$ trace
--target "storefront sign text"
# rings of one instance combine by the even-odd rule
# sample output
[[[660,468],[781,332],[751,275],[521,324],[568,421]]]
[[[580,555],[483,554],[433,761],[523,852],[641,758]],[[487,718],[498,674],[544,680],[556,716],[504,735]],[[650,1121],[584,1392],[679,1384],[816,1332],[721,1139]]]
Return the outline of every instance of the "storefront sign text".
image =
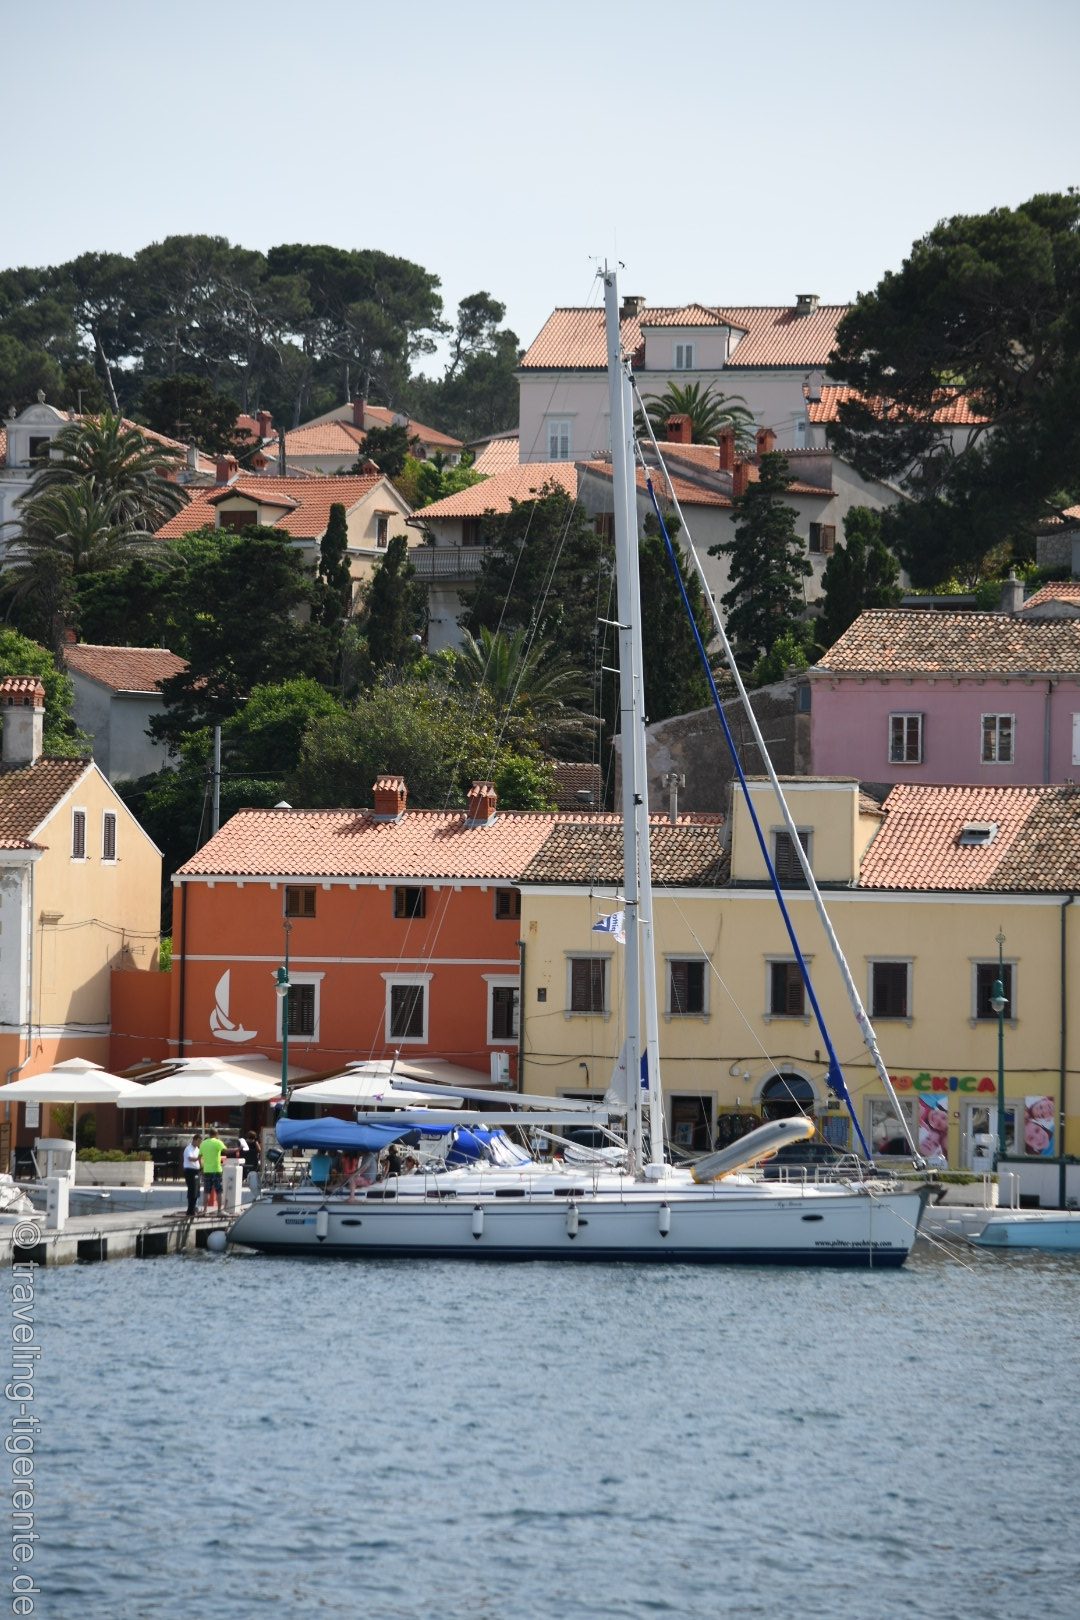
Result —
[[[912,1091],[920,1093],[935,1092],[995,1093],[997,1083],[989,1076],[977,1077],[973,1075],[932,1075],[924,1071],[913,1077],[909,1075],[891,1076],[892,1084],[898,1092]]]

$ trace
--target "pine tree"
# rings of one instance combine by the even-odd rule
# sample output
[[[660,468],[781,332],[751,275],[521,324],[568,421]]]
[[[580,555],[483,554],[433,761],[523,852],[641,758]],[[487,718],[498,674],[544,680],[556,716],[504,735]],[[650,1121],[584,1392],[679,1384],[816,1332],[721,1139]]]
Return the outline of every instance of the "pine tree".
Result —
[[[747,663],[753,663],[799,623],[805,608],[803,581],[812,571],[803,543],[796,531],[797,511],[781,500],[791,481],[788,464],[783,455],[773,452],[761,456],[758,479],[733,501],[735,525],[733,538],[708,549],[711,555],[728,555],[731,587],[721,600],[728,613],[727,630]]]
[[[865,609],[894,607],[901,599],[898,562],[882,537],[882,514],[867,507],[852,507],[844,518],[844,542],[835,549],[826,566],[822,578],[824,598],[819,628],[819,639],[823,647],[831,647]]]

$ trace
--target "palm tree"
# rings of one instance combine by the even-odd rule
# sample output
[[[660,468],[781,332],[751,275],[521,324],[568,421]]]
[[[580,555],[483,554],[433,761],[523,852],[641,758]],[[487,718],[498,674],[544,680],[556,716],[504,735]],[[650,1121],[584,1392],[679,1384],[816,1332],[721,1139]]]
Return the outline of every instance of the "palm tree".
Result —
[[[21,504],[21,531],[11,550],[15,574],[24,578],[32,574],[39,559],[46,555],[65,558],[72,576],[114,568],[143,555],[158,557],[167,549],[123,515],[120,501],[98,491],[90,480],[42,489],[35,485]]]
[[[29,507],[44,492],[86,484],[100,503],[108,507],[113,523],[152,533],[186,504],[187,498],[182,488],[167,478],[179,466],[179,458],[119,416],[107,413],[70,422],[55,436],[29,490],[21,503]]]
[[[643,402],[652,428],[658,439],[663,439],[667,419],[675,414],[688,416],[691,422],[692,442],[696,444],[715,444],[722,428],[731,427],[735,428],[736,444],[740,449],[753,448],[755,418],[741,396],[725,396],[711,384],[706,390],[700,382],[684,385],[670,383],[662,395],[645,396]]]
[[[532,738],[548,751],[577,750],[595,731],[597,722],[582,705],[591,702],[592,683],[568,661],[554,653],[550,643],[533,637],[527,628],[498,632],[482,626],[476,639],[466,630],[464,647],[459,654],[459,676],[466,685],[486,688],[505,724],[518,733]]]

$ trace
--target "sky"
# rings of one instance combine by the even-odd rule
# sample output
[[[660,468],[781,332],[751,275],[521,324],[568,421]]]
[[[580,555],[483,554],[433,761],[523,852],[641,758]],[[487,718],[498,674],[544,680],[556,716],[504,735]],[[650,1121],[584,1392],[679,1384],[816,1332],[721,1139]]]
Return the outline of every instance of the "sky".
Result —
[[[1080,3],[1062,0],[776,0],[769,6],[688,0],[667,7],[635,0],[546,0],[539,7],[475,0],[371,5],[370,0],[268,1],[244,9],[198,0],[175,6],[136,0],[53,0],[44,13],[24,0],[0,0],[5,79],[4,198],[0,266],[58,263],[93,248],[128,253],[172,233],[217,233],[252,249],[305,240],[408,257],[439,277],[448,316],[461,298],[482,288],[507,306],[506,321],[527,344],[555,306],[597,303],[596,265],[619,261],[621,289],[657,304],[789,303],[804,290],[840,303],[873,286],[939,218],[1006,205],[1080,181]]]

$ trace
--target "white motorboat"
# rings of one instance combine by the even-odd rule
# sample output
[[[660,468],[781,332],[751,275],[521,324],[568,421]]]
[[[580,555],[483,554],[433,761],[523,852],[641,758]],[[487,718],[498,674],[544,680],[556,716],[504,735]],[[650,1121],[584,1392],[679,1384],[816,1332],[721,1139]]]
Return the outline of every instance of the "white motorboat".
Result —
[[[970,1234],[969,1241],[980,1247],[999,1249],[1031,1249],[1060,1252],[1080,1252],[1080,1211],[1007,1209],[991,1211],[980,1231]]]
[[[425,1133],[445,1131],[450,1147],[439,1160],[352,1190],[312,1187],[264,1191],[231,1229],[233,1242],[275,1253],[512,1259],[645,1260],[893,1267],[903,1264],[914,1242],[927,1195],[925,1188],[864,1175],[845,1181],[762,1181],[750,1167],[777,1151],[780,1141],[814,1134],[812,1122],[800,1118],[774,1123],[689,1170],[665,1162],[651,906],[651,876],[645,762],[632,395],[629,366],[619,351],[619,304],[615,272],[604,271],[612,434],[623,774],[622,806],[625,902],[623,1098],[605,1109],[565,1099],[466,1091],[467,1112],[415,1109],[346,1121],[280,1122],[282,1144],[323,1146],[347,1154],[373,1153],[386,1142],[423,1142]],[[612,1164],[601,1148],[592,1162],[538,1162],[508,1138],[505,1128],[622,1124],[625,1115],[625,1162]],[[892,1087],[853,982],[829,929],[858,1021],[887,1090]],[[747,700],[747,714],[798,851],[802,848]],[[830,1086],[846,1097],[841,1069],[822,1023],[830,1060]],[[742,688],[720,620],[717,631],[741,692]],[[804,858],[807,887],[821,906],[817,885]],[[819,1008],[792,934],[812,1005]],[[790,929],[779,885],[773,884]]]

